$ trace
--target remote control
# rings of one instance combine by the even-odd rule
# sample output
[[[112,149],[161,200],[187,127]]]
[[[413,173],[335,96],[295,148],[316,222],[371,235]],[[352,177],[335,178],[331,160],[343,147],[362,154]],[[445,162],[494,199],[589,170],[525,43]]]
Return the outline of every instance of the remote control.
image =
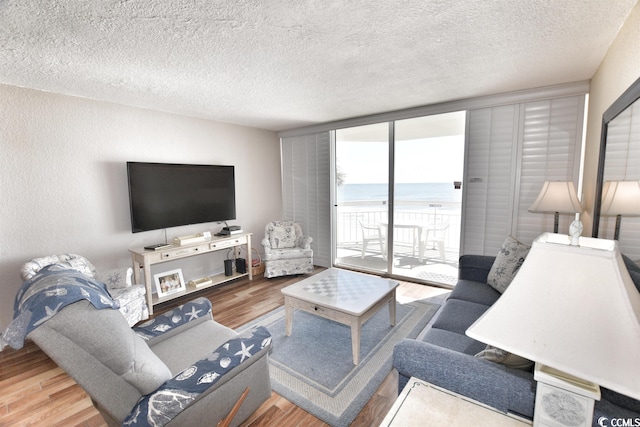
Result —
[[[149,250],[158,250],[168,248],[172,246],[169,244],[163,243],[159,243],[161,244],[156,244],[145,246],[144,249]]]

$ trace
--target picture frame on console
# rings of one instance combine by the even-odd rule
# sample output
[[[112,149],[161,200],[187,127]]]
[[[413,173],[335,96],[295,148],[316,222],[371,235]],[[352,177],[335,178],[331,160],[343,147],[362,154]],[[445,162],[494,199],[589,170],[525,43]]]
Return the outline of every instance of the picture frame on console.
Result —
[[[178,292],[185,291],[186,287],[181,269],[176,269],[153,275],[158,298],[165,297]]]

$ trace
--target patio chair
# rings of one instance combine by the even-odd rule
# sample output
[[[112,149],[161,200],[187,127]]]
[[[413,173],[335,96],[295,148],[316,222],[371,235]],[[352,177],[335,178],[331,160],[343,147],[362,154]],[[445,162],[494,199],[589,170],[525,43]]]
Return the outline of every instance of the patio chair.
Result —
[[[448,233],[449,227],[449,223],[446,221],[440,224],[431,225],[426,228],[425,236],[424,247],[426,248],[429,243],[432,244],[434,249],[437,247],[440,257],[444,263],[446,261],[445,244]]]
[[[364,259],[369,243],[373,243],[379,245],[382,257],[386,260],[386,254],[384,238],[380,225],[373,225],[365,223],[358,221],[362,232],[362,242],[361,259]]]

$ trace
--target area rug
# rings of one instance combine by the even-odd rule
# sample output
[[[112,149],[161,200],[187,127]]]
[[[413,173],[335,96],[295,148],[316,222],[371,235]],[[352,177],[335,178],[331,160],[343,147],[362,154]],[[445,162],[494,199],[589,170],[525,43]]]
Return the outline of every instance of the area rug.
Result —
[[[393,346],[403,338],[415,338],[437,311],[438,305],[421,301],[416,301],[406,304],[397,304],[395,328],[390,325],[388,308],[384,307],[367,321],[361,331],[360,365],[355,366],[352,361],[351,332],[348,326],[296,310],[294,314],[292,336],[285,337],[284,307],[277,309],[238,329],[239,332],[257,325],[265,326],[272,333],[272,352],[270,356],[270,375],[273,390],[290,401],[332,426],[349,426],[391,370]]]

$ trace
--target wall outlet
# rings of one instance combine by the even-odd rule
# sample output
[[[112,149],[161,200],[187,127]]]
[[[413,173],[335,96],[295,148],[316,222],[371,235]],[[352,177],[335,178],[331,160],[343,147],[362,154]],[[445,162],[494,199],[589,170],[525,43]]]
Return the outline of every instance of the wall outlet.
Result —
[[[235,253],[235,258],[239,258],[241,254],[241,248],[240,246],[236,246],[234,249]]]

